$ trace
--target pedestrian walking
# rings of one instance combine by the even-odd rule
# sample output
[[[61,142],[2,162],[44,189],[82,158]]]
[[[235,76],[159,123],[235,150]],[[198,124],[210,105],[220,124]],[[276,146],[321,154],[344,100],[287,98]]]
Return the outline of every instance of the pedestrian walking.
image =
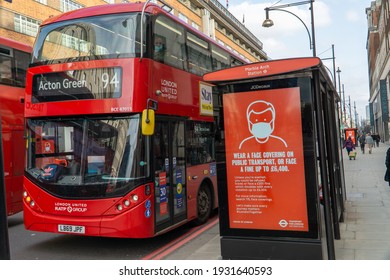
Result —
[[[359,138],[360,147],[363,154],[365,153],[365,148],[366,140],[364,132]]]
[[[355,149],[355,146],[351,138],[352,137],[348,137],[348,138],[345,142],[343,146],[343,148],[346,148],[348,156],[350,156],[350,152]]]
[[[376,134],[371,134],[371,136],[373,139],[374,143],[373,148],[375,148],[376,136]]]
[[[368,146],[369,154],[373,153],[372,152],[372,149],[374,145],[374,141],[370,133],[368,133],[366,137],[366,142]]]
[[[381,139],[379,134],[377,134],[376,137],[376,139],[375,139],[377,147],[379,147],[379,145],[380,139]]]
[[[388,182],[390,187],[390,149],[389,147],[386,153],[386,157],[385,161],[386,171],[384,178],[384,180]]]

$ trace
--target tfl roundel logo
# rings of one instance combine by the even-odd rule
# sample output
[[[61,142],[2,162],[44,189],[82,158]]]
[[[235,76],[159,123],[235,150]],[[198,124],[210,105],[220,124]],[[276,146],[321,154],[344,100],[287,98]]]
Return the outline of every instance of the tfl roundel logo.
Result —
[[[288,226],[288,222],[285,220],[280,220],[279,223],[279,225],[283,228],[287,227]]]

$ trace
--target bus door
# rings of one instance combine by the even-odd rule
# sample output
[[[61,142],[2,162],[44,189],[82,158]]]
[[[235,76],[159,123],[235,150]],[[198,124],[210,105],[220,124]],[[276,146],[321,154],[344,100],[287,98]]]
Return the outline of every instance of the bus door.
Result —
[[[155,223],[156,233],[186,219],[187,211],[185,161],[185,154],[184,119],[175,119],[169,118],[160,119],[156,118],[155,131],[153,142],[153,152],[155,176]]]
[[[24,132],[23,130],[16,130],[12,132],[12,141],[13,143],[11,148],[12,150],[12,173],[13,181],[11,185],[12,193],[13,194],[12,201],[13,207],[16,212],[22,211],[23,207],[21,198],[23,193],[23,187],[24,161],[24,154],[24,149],[21,149],[21,147],[25,147]]]

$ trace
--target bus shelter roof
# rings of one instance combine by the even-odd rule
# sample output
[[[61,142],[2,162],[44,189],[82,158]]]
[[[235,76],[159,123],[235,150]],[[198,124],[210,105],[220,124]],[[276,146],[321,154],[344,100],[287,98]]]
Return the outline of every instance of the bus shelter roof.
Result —
[[[304,57],[300,58],[295,58],[275,60],[265,61],[252,63],[225,69],[212,72],[205,74],[203,78],[205,82],[209,82],[215,84],[227,83],[242,80],[253,79],[300,71],[309,69],[318,68],[322,66],[322,62],[319,58],[315,57]]]

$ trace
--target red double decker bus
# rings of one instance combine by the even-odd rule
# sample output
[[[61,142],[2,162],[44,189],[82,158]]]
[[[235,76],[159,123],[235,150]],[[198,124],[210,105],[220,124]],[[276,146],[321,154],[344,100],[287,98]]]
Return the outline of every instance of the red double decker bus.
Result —
[[[25,143],[23,138],[24,124],[23,117],[26,71],[31,58],[32,47],[7,38],[0,37],[0,113],[2,129],[2,137],[5,185],[6,189],[6,202],[7,214],[10,215],[17,213],[23,210],[22,198],[23,186],[24,156],[24,151]]]
[[[32,62],[27,75],[26,104],[25,108],[27,139],[27,155],[24,184],[24,226],[30,230],[98,236],[140,238],[153,237],[189,221],[204,223],[218,204],[214,135],[213,102],[210,85],[202,82],[201,75],[209,71],[243,64],[243,60],[154,4],[135,3],[106,5],[80,9],[51,18],[42,24],[34,46]]]

